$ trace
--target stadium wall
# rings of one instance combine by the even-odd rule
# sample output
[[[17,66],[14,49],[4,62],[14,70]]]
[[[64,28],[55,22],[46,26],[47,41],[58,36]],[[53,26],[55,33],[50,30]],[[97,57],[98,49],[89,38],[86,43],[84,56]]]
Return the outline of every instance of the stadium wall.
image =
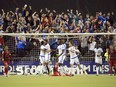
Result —
[[[0,0],[0,9],[5,9],[5,11],[9,11],[11,10],[15,11],[15,8],[18,7],[21,9],[25,4],[31,5],[33,8],[35,10],[39,12],[40,9],[42,8],[46,8],[46,7],[52,10],[54,9],[58,11],[59,12],[65,12],[67,8],[68,9],[72,9],[77,10],[75,9],[79,10],[84,16],[87,12],[88,13],[92,15],[95,15],[96,10],[97,11],[108,12],[114,11],[115,13],[116,5],[115,7],[116,0]]]
[[[22,61],[18,62],[14,62],[13,66],[12,64],[10,64],[9,73],[12,74],[16,74],[17,72],[17,75],[26,75],[24,74],[28,75],[26,74],[32,75],[36,75],[40,73],[40,68],[41,68],[39,64],[39,62],[25,61]],[[81,66],[85,69],[87,74],[96,74],[96,67],[95,62],[80,62],[82,63]],[[70,73],[70,67],[69,62],[65,61],[64,64],[64,69],[66,73]],[[108,74],[109,72],[109,67],[108,63],[104,62],[103,65],[104,67],[103,71],[104,69],[104,74]],[[0,62],[0,75],[4,75],[3,74],[4,67],[2,62]],[[79,68],[75,66],[74,70],[75,68],[75,74],[80,75],[78,74],[83,74],[83,72],[78,70],[80,69]],[[52,74],[53,72],[53,67],[55,63],[56,62],[52,62],[51,67],[50,65],[51,69],[50,68],[51,72]],[[101,73],[102,73],[101,69],[100,72]]]

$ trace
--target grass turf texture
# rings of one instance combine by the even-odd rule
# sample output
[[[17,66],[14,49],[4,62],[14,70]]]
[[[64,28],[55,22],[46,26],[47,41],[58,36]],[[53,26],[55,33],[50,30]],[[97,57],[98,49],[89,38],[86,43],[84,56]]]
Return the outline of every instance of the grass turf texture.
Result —
[[[1,76],[0,77],[0,87],[116,87],[116,76],[102,75],[98,76],[94,75],[86,75],[69,77],[63,76],[65,77],[60,76],[62,77],[56,76],[58,77],[50,76],[29,76],[31,75],[25,76],[15,76],[17,75],[13,76],[15,75],[9,77]]]

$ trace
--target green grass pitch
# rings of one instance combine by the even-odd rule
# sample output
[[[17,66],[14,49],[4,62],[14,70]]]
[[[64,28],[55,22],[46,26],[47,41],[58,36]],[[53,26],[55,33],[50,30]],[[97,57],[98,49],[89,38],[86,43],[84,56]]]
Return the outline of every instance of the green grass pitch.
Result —
[[[63,76],[56,76],[58,77],[52,76],[37,76],[39,75],[31,76],[32,75],[22,76],[13,75],[9,77],[1,76],[0,77],[0,87],[116,87],[116,76],[102,75],[97,76],[95,75],[79,75],[71,77]]]

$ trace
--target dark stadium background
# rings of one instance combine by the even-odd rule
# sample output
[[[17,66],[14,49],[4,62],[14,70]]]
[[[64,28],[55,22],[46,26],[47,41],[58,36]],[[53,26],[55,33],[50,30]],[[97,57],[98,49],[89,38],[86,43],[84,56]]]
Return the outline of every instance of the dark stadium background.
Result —
[[[47,7],[47,8],[52,10],[54,9],[58,11],[59,12],[63,12],[61,11],[65,12],[67,8],[68,9],[74,9],[74,10],[76,9],[84,15],[87,13],[89,13],[91,15],[95,15],[95,12],[98,11],[103,11],[101,12],[105,13],[113,11],[115,12],[116,10],[116,0],[0,0],[0,9],[2,9],[2,8],[6,11],[14,10],[12,11],[14,11],[16,7],[19,7],[20,8],[24,6],[24,4],[31,5],[35,11],[39,11],[42,8],[43,9]]]

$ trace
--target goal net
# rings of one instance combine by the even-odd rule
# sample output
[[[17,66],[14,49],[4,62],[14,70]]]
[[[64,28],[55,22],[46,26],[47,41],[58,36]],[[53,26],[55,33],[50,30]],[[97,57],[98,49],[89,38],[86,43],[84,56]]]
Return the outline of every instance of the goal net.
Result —
[[[26,33],[28,34],[20,33],[16,33],[12,34],[8,33],[1,33],[0,36],[0,56],[1,54],[1,53],[4,49],[4,46],[8,46],[10,51],[12,55],[13,60],[16,61],[39,61],[39,56],[41,41],[45,40],[46,38],[48,41],[52,51],[51,52],[51,61],[57,61],[57,59],[56,57],[58,52],[57,51],[57,47],[60,43],[60,40],[65,39],[65,42],[67,46],[66,50],[67,48],[68,50],[68,42],[71,41],[72,41],[74,46],[78,49],[80,50],[81,54],[79,56],[80,61],[94,61],[94,56],[95,56],[94,52],[94,48],[98,45],[100,45],[105,53],[106,49],[107,48],[111,45],[116,46],[116,34],[114,33],[55,33],[57,34],[51,33]],[[25,49],[20,51],[19,53],[17,49],[22,47],[18,46],[22,42],[20,42],[21,40],[24,45],[23,48]],[[69,61],[69,55],[67,55],[65,61]],[[66,53],[68,54],[68,52]],[[1,56],[0,57],[1,59]]]

